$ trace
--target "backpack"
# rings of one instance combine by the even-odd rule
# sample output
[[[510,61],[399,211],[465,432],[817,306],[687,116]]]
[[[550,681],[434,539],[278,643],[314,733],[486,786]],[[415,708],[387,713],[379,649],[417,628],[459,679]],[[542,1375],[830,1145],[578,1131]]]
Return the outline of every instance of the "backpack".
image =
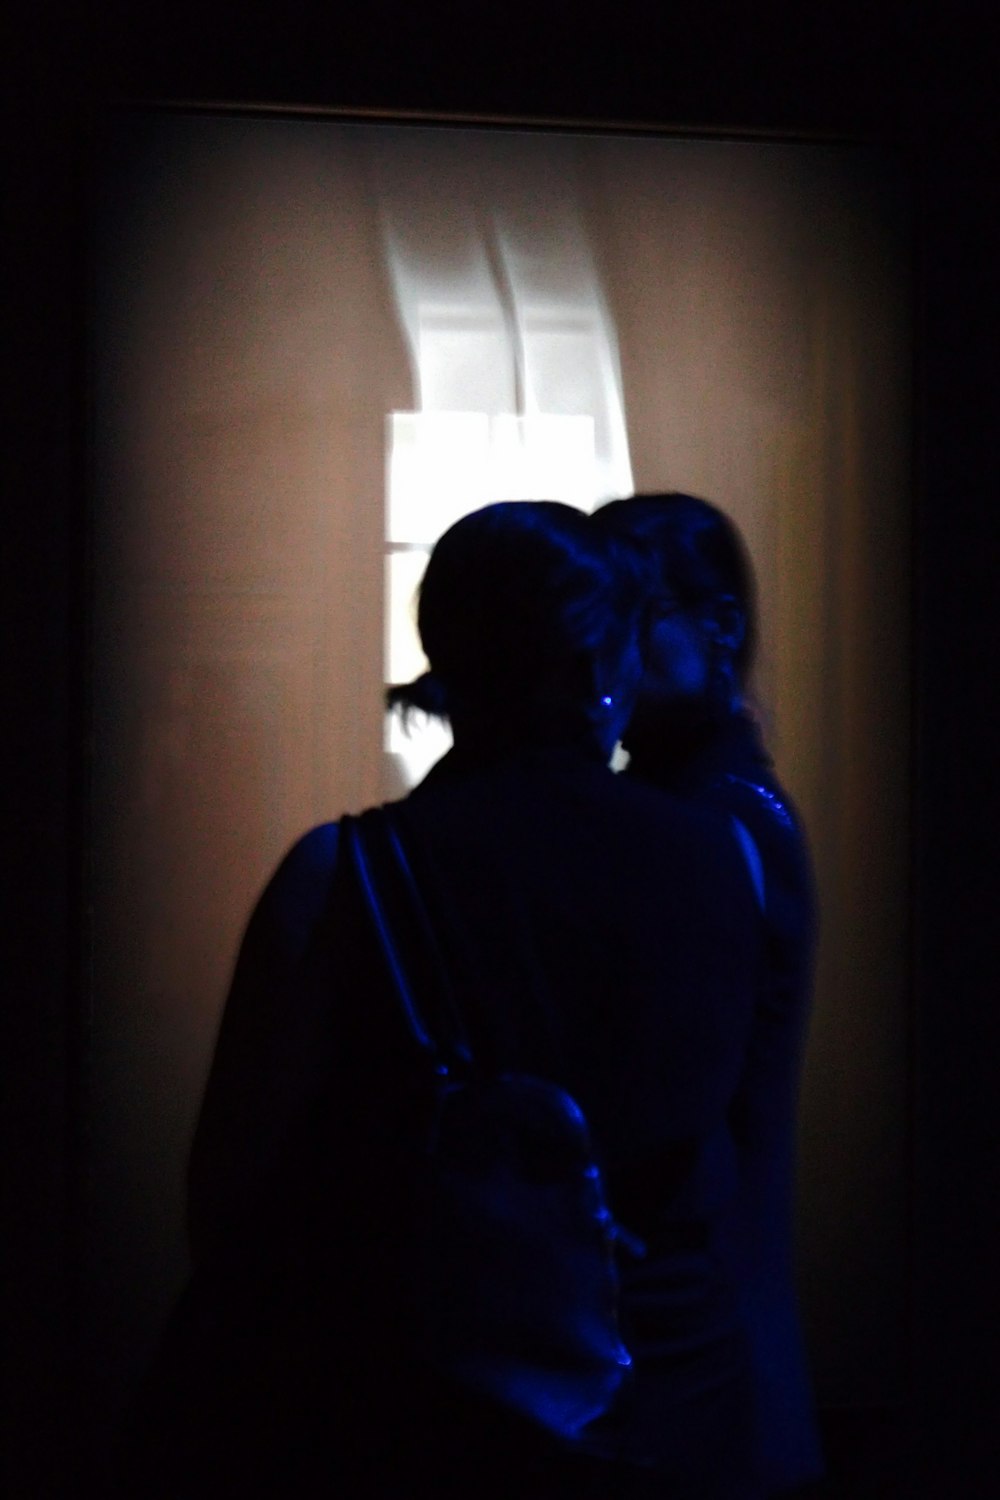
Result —
[[[450,974],[389,808],[341,821],[341,855],[352,862],[405,1025],[417,1045],[427,1105],[417,1137],[407,1143],[407,1251],[402,1292],[419,1358],[432,1376],[568,1444],[583,1444],[614,1405],[632,1365],[619,1328],[616,1245],[638,1249],[612,1219],[584,1113],[565,1090],[546,1079],[515,1072],[492,1073],[478,1064]]]

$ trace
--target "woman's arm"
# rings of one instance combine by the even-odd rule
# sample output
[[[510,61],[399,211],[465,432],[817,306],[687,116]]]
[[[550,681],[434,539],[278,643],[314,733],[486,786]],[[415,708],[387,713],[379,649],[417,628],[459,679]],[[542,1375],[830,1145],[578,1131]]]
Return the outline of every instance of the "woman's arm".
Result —
[[[266,886],[252,914],[240,948],[219,1031],[191,1151],[188,1182],[188,1219],[191,1251],[196,1261],[211,1249],[258,1182],[280,1121],[274,1119],[273,1096],[276,1070],[287,1032],[295,1026],[303,961],[327,911],[336,860],[338,825],[330,822],[309,832],[294,845]]]

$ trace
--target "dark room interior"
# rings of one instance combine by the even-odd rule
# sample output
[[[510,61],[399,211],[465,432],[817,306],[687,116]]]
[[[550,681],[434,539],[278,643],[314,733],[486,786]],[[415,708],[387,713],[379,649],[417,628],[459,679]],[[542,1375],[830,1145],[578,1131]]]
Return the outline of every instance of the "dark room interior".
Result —
[[[378,0],[357,9],[285,5],[259,17],[224,4],[130,7],[119,1],[101,8],[41,6],[26,17],[7,68],[8,378],[4,568],[6,723],[7,936],[4,993],[4,1492],[18,1500],[71,1500],[100,1492],[112,1418],[92,1393],[94,1347],[116,1348],[129,1331],[96,1323],[88,1267],[99,1188],[92,1165],[101,1147],[92,1096],[95,1050],[93,812],[102,770],[94,761],[95,601],[95,372],[88,324],[97,276],[92,247],[97,167],[110,113],[123,107],[201,108],[228,117],[541,125],[658,132],[679,139],[858,144],[891,152],[911,183],[911,450],[906,514],[907,652],[911,665],[906,725],[904,962],[898,1200],[901,1228],[891,1288],[900,1317],[893,1378],[840,1386],[822,1409],[832,1500],[885,1496],[973,1500],[997,1493],[1000,1362],[991,1295],[1000,1251],[1000,1136],[995,1101],[998,844],[996,615],[995,220],[997,181],[988,34],[979,5],[865,6],[844,0],[814,7],[626,4],[603,11],[544,0],[487,11],[458,3],[418,6]]]

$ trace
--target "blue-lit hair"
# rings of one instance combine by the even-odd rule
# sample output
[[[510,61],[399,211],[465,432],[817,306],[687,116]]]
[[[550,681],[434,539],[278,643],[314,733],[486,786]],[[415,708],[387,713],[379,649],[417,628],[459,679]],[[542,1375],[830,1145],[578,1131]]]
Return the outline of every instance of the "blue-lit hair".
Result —
[[[733,598],[744,616],[744,636],[733,657],[739,682],[744,683],[753,665],[757,639],[756,589],[751,559],[737,527],[723,511],[704,499],[680,492],[646,493],[607,503],[594,512],[593,521],[600,530],[628,540],[641,547],[658,569],[662,586],[677,598],[681,605],[692,609],[726,595]]]

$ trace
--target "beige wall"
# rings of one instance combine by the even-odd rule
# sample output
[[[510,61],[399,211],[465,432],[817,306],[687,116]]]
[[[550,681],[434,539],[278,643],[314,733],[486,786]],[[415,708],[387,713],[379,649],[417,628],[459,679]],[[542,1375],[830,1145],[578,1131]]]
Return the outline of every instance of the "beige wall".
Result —
[[[183,1274],[183,1158],[236,946],[255,893],[289,842],[309,824],[378,799],[383,783],[381,708],[384,416],[413,405],[411,376],[379,251],[370,129],[318,122],[179,118],[151,124],[126,117],[106,140],[93,263],[94,723],[88,1305],[109,1391],[137,1359]],[[618,331],[631,457],[637,488],[685,488],[722,502],[746,532],[760,576],[764,645],[758,688],[780,769],[806,816],[818,861],[824,916],[819,989],[803,1103],[801,1274],[821,1392],[828,1399],[887,1399],[899,1386],[903,1269],[906,1074],[908,299],[893,180],[870,154],[811,147],[580,137],[570,151],[573,182]],[[531,137],[508,137],[508,166],[533,149]]]

